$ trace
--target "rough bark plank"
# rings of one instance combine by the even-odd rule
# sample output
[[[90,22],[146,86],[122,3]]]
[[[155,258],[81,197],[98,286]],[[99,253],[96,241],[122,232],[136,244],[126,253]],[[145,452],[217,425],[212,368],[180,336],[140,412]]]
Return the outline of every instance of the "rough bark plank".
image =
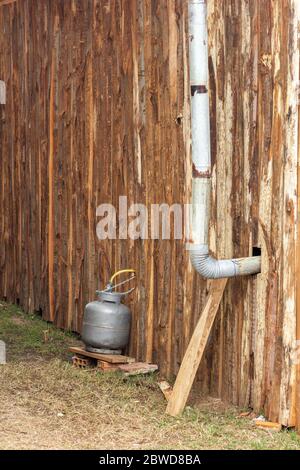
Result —
[[[211,329],[220,304],[227,281],[227,279],[219,279],[211,282],[211,290],[208,297],[207,302],[201,315],[190,342],[187,349],[177,376],[175,384],[167,406],[166,413],[172,416],[177,416],[183,411],[202,357],[204,352]]]
[[[296,287],[296,353],[294,358],[296,370],[296,377],[294,387],[294,418],[296,425],[299,430],[300,426],[300,102],[298,102],[298,151],[297,174],[297,227],[296,250],[296,277],[295,281]],[[300,74],[300,62],[299,64],[299,76]]]

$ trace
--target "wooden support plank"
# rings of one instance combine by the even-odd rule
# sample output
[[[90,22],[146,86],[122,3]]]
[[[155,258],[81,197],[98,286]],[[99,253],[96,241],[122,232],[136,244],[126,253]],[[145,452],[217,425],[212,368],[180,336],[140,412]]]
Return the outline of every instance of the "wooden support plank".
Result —
[[[70,347],[69,350],[70,352],[84,356],[90,357],[99,360],[105,361],[110,363],[119,364],[134,363],[135,359],[134,358],[122,355],[104,354],[90,352],[85,350],[85,349],[77,347]]]
[[[220,279],[211,282],[211,290],[204,308],[191,339],[184,357],[171,395],[167,406],[166,413],[172,416],[176,416],[182,413],[186,403],[207,342],[226,285],[228,279]]]

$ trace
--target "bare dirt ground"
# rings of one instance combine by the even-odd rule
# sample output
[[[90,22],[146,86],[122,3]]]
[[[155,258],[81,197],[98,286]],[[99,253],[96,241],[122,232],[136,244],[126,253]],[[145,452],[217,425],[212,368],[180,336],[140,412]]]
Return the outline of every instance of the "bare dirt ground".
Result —
[[[256,429],[252,419],[239,416],[242,410],[227,406],[213,398],[202,400],[193,407],[188,407],[182,417],[175,419],[164,414],[166,403],[157,385],[157,376],[124,378],[116,373],[105,374],[89,370],[77,370],[71,364],[67,349],[70,344],[79,344],[73,335],[59,331],[36,316],[24,315],[20,309],[2,302],[0,306],[0,339],[6,341],[8,353],[8,363],[0,366],[0,449],[300,449],[300,440],[295,432],[285,430],[279,433]],[[45,330],[48,339],[45,343]]]

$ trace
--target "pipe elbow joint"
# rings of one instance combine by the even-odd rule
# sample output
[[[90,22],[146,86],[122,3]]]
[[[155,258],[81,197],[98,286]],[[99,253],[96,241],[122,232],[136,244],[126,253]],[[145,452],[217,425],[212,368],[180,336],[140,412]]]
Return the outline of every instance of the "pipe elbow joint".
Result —
[[[218,260],[213,257],[209,254],[208,245],[189,245],[188,249],[190,252],[190,257],[192,265],[201,276],[206,279],[215,279],[226,278],[244,275],[256,274],[260,272],[261,262],[261,257],[253,257],[236,259]]]

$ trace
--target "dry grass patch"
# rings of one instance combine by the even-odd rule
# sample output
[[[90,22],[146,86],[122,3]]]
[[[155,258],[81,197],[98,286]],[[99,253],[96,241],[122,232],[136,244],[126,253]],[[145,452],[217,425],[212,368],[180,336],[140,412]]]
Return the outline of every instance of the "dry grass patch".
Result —
[[[188,407],[181,418],[175,419],[164,414],[166,403],[156,383],[156,376],[123,378],[119,373],[103,374],[90,370],[77,370],[67,360],[67,347],[71,344],[78,344],[76,337],[58,330],[44,322],[39,318],[24,315],[18,308],[3,304],[0,308],[0,337],[8,343],[9,363],[5,366],[0,366],[1,379],[0,384],[0,444],[1,449],[85,449],[300,449],[300,443],[296,433],[284,431],[276,434],[255,428],[251,420],[239,417],[240,410],[232,407],[228,408],[217,400],[209,399],[201,402],[196,408]],[[49,330],[49,341],[44,343],[44,329]]]

